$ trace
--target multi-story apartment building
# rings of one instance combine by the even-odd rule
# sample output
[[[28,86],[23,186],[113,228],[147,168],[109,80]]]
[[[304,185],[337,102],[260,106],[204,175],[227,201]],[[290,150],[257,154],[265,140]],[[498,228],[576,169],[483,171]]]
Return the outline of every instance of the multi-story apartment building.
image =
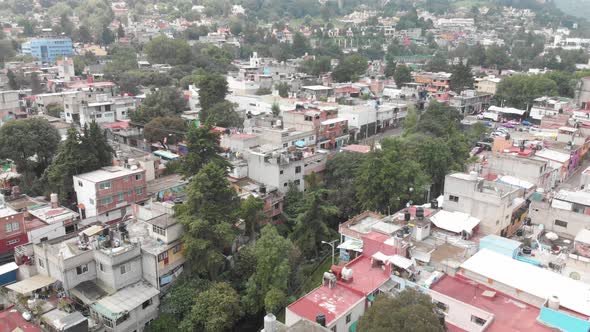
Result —
[[[501,82],[501,78],[500,78],[493,76],[485,76],[487,77],[480,78],[476,78],[474,84],[476,91],[482,93],[495,95],[497,90],[497,85]]]
[[[320,122],[318,141],[317,143],[320,149],[334,149],[342,147],[347,143],[349,139],[348,124],[348,120],[344,118],[335,118],[327,120]]]
[[[87,223],[95,220],[103,223],[121,221],[129,212],[130,204],[147,199],[146,174],[145,170],[132,166],[128,168],[116,166],[111,167],[104,167],[96,171],[73,176],[74,186],[78,201],[79,212],[83,223]]]
[[[288,191],[289,183],[293,183],[302,192],[304,188],[304,153],[301,151],[290,152],[285,149],[273,149],[269,150],[262,147],[256,147],[251,149],[246,153],[245,158],[248,164],[248,177],[265,185],[275,187],[285,194]]]
[[[182,272],[184,268],[185,259],[183,255],[183,246],[181,240],[183,232],[183,227],[173,216],[173,204],[166,202],[162,203],[158,202],[153,202],[149,205],[144,206],[134,205],[133,210],[134,210],[135,220],[129,223],[127,227],[132,241],[141,241],[141,257],[143,276],[144,279],[155,288],[162,291],[166,290]]]
[[[445,210],[452,212],[456,211],[466,213],[481,220],[480,227],[480,232],[486,234],[495,234],[505,236],[511,236],[516,230],[522,226],[528,207],[526,200],[527,193],[521,188],[497,182],[486,181],[475,172],[469,174],[459,173],[448,174],[445,178],[443,206]]]
[[[27,233],[25,225],[24,214],[23,212],[19,212],[7,206],[4,201],[4,197],[0,195],[0,260],[3,261],[10,258],[13,254],[16,246],[24,244],[28,242]]]
[[[83,126],[94,121],[98,123],[111,123],[122,120],[128,119],[129,113],[135,109],[136,105],[136,101],[133,97],[127,96],[114,96],[114,85],[110,86],[108,85],[104,87],[96,89],[92,88],[88,88],[78,92],[77,94],[69,94],[65,96],[64,101],[65,118],[68,123],[76,123]]]
[[[443,72],[436,73],[426,72],[417,72],[412,74],[415,83],[423,84],[426,90],[432,94],[441,93],[449,90],[450,86],[451,74]]]
[[[466,90],[461,92],[461,94],[451,97],[449,104],[452,107],[456,109],[463,114],[472,114],[477,113],[484,110],[489,104],[493,95],[486,93],[477,93],[476,90]]]
[[[24,110],[23,104],[21,101],[22,97],[26,95],[27,91],[23,90],[11,90],[7,91],[0,91],[0,125],[9,120],[19,118],[25,117],[28,115]]]
[[[60,57],[65,57],[74,55],[72,41],[69,37],[56,37],[54,38],[34,38],[22,44],[21,49],[23,54],[32,56],[40,61],[39,62],[53,64]]]

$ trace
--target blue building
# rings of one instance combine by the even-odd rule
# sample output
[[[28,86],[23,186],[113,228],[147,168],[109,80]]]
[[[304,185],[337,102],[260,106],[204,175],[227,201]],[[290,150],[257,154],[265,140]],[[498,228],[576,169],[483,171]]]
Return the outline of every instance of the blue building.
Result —
[[[73,49],[72,40],[67,37],[56,37],[54,38],[34,38],[27,42],[23,43],[21,48],[23,54],[32,56],[44,63],[54,63],[59,57],[72,56],[73,54]]]

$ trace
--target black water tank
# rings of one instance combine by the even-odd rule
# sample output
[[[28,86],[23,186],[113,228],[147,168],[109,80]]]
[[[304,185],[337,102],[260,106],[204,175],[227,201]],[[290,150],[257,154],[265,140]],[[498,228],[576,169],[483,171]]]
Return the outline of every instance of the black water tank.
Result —
[[[326,319],[324,314],[318,314],[316,317],[316,323],[317,323],[323,327],[326,327]]]
[[[523,229],[519,229],[516,231],[516,235],[520,237],[521,235],[522,237],[524,233]]]
[[[522,253],[526,255],[530,255],[532,252],[532,248],[528,246],[526,246],[522,248]]]
[[[405,212],[404,215],[404,220],[407,222],[411,220],[411,214],[409,212]]]
[[[431,201],[431,208],[434,209],[438,209],[438,200],[435,199]]]
[[[416,210],[416,217],[419,219],[423,219],[424,217],[424,208],[422,207],[417,207]]]

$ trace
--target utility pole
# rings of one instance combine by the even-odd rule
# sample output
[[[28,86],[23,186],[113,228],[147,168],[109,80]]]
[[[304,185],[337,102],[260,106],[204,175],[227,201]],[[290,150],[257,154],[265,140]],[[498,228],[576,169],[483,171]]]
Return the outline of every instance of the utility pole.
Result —
[[[327,244],[331,246],[332,250],[332,265],[334,265],[335,257],[334,258],[335,252],[335,243],[339,241],[338,239],[328,242],[324,241],[322,241],[322,244]]]

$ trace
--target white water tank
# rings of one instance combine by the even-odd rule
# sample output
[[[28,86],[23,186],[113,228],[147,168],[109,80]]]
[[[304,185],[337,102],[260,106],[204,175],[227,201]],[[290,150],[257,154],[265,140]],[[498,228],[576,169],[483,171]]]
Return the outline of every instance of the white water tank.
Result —
[[[347,281],[352,279],[353,274],[353,270],[349,268],[345,267],[341,270],[342,279]]]
[[[471,171],[469,174],[470,181],[471,180],[477,180],[478,178],[478,173],[474,171]]]
[[[274,314],[270,313],[268,313],[264,318],[264,327],[263,331],[266,332],[276,332],[276,318]]]
[[[548,308],[555,310],[558,310],[560,306],[560,302],[558,297],[556,296],[550,296],[547,303]]]

